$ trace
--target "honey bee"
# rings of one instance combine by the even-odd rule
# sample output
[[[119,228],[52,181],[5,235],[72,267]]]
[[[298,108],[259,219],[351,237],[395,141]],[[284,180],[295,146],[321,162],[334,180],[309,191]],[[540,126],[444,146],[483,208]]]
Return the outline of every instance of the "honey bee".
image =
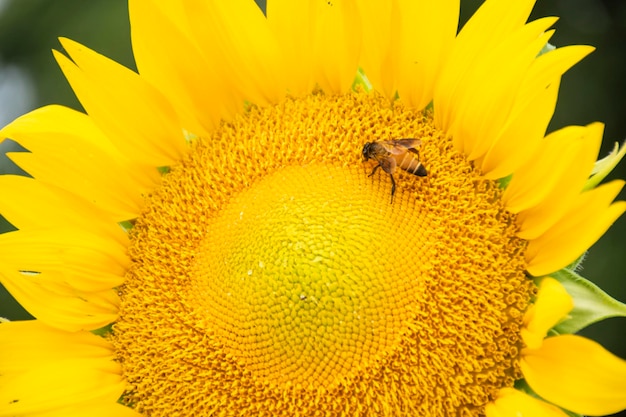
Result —
[[[417,176],[427,176],[427,171],[421,162],[417,148],[422,144],[421,140],[413,138],[405,138],[386,141],[378,141],[368,142],[363,146],[362,153],[365,161],[373,159],[378,163],[368,176],[372,176],[380,166],[390,176],[392,184],[391,195],[392,202],[396,188],[396,184],[393,175],[397,167]]]

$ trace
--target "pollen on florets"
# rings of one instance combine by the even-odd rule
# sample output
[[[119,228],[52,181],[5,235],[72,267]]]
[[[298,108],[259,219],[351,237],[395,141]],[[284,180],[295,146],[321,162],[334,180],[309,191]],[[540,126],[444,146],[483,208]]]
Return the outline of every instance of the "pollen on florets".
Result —
[[[250,108],[247,114],[225,124],[211,137],[198,140],[191,155],[168,175],[133,229],[130,253],[134,261],[123,290],[122,304],[113,339],[130,385],[125,399],[145,415],[167,415],[182,410],[191,415],[357,415],[361,414],[478,415],[501,387],[510,386],[520,376],[518,365],[521,319],[535,287],[524,275],[524,241],[515,238],[515,221],[500,203],[498,184],[484,180],[433,125],[429,114],[415,112],[371,94],[352,93],[344,96],[313,95],[265,109]],[[390,181],[385,172],[368,177],[373,165],[361,163],[361,151],[365,141],[416,138],[421,139],[420,155],[429,171],[425,178],[398,171],[396,196],[390,204]]]

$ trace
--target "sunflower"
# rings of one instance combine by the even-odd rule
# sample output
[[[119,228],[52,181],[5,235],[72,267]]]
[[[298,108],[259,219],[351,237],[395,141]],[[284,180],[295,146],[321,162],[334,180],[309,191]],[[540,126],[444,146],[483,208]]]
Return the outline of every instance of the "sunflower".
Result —
[[[626,209],[626,202],[613,202],[624,181],[597,185],[625,153],[617,148],[607,159],[594,163],[602,138],[603,125],[571,126],[544,135],[555,107],[561,75],[593,49],[585,46],[547,48],[554,17],[527,22],[534,1],[487,0],[457,35],[459,2],[269,1],[265,15],[251,0],[166,2],[131,0],[129,4],[133,48],[138,74],[71,40],[60,39],[66,54],[53,53],[86,112],[51,105],[22,116],[1,131],[30,151],[10,155],[31,177],[3,176],[0,211],[18,230],[0,235],[1,282],[37,320],[0,324],[0,416],[27,415],[215,415],[566,416],[565,411],[602,416],[626,408],[626,363],[590,340],[573,334],[590,323],[626,313],[626,308],[576,273],[582,255]]]

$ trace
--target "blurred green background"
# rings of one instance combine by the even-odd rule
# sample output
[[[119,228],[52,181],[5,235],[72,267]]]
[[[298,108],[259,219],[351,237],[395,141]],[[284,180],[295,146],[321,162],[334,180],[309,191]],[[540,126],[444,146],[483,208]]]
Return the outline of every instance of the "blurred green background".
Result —
[[[129,67],[134,68],[129,37],[129,25],[126,0],[0,0],[0,127],[20,114],[45,104],[60,103],[76,108],[80,106],[53,59],[50,50],[60,48],[57,37],[64,36],[78,41]],[[624,104],[626,85],[626,1],[574,0],[539,0],[532,17],[561,16],[555,27],[557,31],[551,42],[557,46],[572,44],[593,44],[597,50],[565,75],[561,87],[559,102],[550,130],[570,124],[584,124],[601,120],[606,126],[602,157],[606,154],[616,141],[622,142],[626,136],[626,117]],[[590,251],[582,273],[619,300],[626,301],[626,216],[623,216],[612,228]],[[583,333],[599,341],[611,351],[626,359],[626,319],[616,318],[590,327]],[[0,315],[12,319],[23,319],[29,316],[0,288]],[[462,0],[462,21],[466,20],[482,1]],[[626,161],[623,161],[611,178],[626,178]],[[19,172],[3,158],[0,162],[0,172]],[[5,140],[0,146],[0,157],[15,145]],[[619,199],[626,199],[624,190]]]

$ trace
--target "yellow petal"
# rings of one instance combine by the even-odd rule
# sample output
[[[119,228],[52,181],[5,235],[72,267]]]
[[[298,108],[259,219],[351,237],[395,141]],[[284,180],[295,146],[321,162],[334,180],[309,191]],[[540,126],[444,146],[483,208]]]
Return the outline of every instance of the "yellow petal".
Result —
[[[535,349],[540,347],[549,330],[561,321],[573,309],[574,305],[572,298],[558,281],[550,277],[545,277],[541,282],[535,303],[529,307],[524,317],[524,327],[520,332],[525,345],[529,348]]]
[[[0,416],[33,415],[47,415],[52,416],[61,409],[75,409],[84,408],[85,404],[99,402],[107,408],[106,404],[114,404],[122,393],[125,385],[121,376],[121,366],[116,363],[113,346],[106,340],[87,332],[70,333],[49,327],[38,321],[9,322],[0,324],[0,345],[4,347],[0,359]]]
[[[21,152],[8,154],[9,158],[33,177],[40,180],[44,183],[58,186],[83,197],[105,211],[109,212],[116,221],[123,221],[136,218],[139,214],[143,205],[143,200],[141,194],[134,192],[138,189],[129,189],[130,183],[120,181],[123,177],[102,159],[96,160],[94,164],[89,165],[90,157],[77,158],[70,152],[58,152],[51,154]],[[59,140],[59,147],[63,146]]]
[[[567,414],[559,408],[512,388],[504,388],[500,390],[496,399],[485,407],[485,413],[486,417],[567,417]]]
[[[557,179],[557,183],[545,196],[541,202],[530,208],[519,213],[517,219],[520,229],[518,236],[523,239],[530,240],[537,238],[562,218],[578,198],[580,194],[592,168],[602,140],[603,125],[599,123],[592,123],[584,128],[582,132],[571,130],[567,133],[571,136],[572,145],[575,149],[573,157],[567,163],[567,167]],[[581,132],[583,136],[576,136]],[[553,172],[547,175],[557,174]]]
[[[623,187],[625,181],[617,180],[584,193],[579,196],[568,212],[563,215],[562,219],[555,224],[542,235],[530,241],[526,250],[527,271],[534,276],[541,276],[558,270],[570,264],[602,236],[607,229],[626,211],[626,202],[611,203]]]
[[[128,158],[157,167],[168,165],[180,159],[187,149],[183,130],[171,105],[160,93],[137,74],[128,69],[81,45],[66,39],[60,40],[76,64],[54,50],[54,56],[84,108],[97,125]]]
[[[576,413],[594,416],[613,414],[626,408],[626,361],[615,356],[594,341],[575,335],[563,335],[546,339],[539,349],[526,349],[522,351],[521,369],[528,384],[538,395],[555,404]]]
[[[80,403],[68,405],[61,408],[43,412],[39,412],[32,417],[82,417],[86,416],[93,417],[142,417],[142,415],[134,410],[118,403],[108,402],[104,403],[98,399],[93,401],[81,401]]]
[[[328,93],[339,94],[349,91],[357,73],[358,63],[361,47],[361,24],[359,12],[354,2],[347,0],[334,0],[330,1],[314,1],[315,19],[313,23],[313,62],[317,63],[314,72],[314,78],[323,90]]]
[[[30,112],[18,118],[0,130],[1,136],[23,140],[15,135],[21,135],[25,137],[23,146],[33,152],[52,149],[45,135],[54,135],[60,138],[67,136],[80,142],[76,146],[80,149],[89,146],[96,149],[109,158],[115,159],[122,157],[111,142],[86,114],[77,111],[60,105],[48,105]]]
[[[358,4],[363,26],[363,42],[365,46],[360,57],[360,66],[375,89],[391,100],[396,92],[396,78],[397,56],[392,50],[394,42],[398,42],[398,34],[401,23],[393,18],[400,17],[397,2],[384,2],[361,0]]]
[[[363,22],[363,49],[361,59],[361,66],[374,87],[389,99],[393,99],[397,91],[403,101],[415,108],[422,109],[432,100],[435,81],[450,51],[455,38],[458,22],[459,0],[449,0],[437,2],[419,2],[404,0],[396,2],[374,2],[365,0],[358,3]]]
[[[492,1],[485,1],[478,10],[465,25],[455,40],[453,48],[448,60],[439,77],[434,91],[435,115],[435,123],[444,130],[448,131],[453,123],[456,113],[457,93],[463,86],[463,79],[467,77],[468,73],[484,55],[485,51],[489,51],[503,39],[523,26],[529,16],[535,1],[529,0],[510,2]]]
[[[593,47],[585,45],[573,45],[559,48],[538,56],[528,70],[520,87],[520,95],[517,100],[520,107],[524,107],[527,102],[531,100],[533,96],[555,80],[560,78],[565,72],[589,54],[594,51]]]
[[[591,52],[593,48],[585,46],[573,46],[558,49],[537,57],[525,73],[512,108],[508,116],[508,121],[500,127],[497,123],[487,123],[487,131],[478,133],[480,138],[493,138],[491,147],[483,159],[481,168],[487,178],[494,179],[501,178],[509,175],[523,164],[537,148],[544,134],[555,108],[560,78],[564,72]],[[471,151],[480,154],[481,149]],[[493,130],[495,125],[499,132]],[[474,157],[470,154],[470,160]],[[540,21],[536,21],[528,26]]]
[[[2,348],[2,355],[0,355],[0,375],[14,374],[25,372],[49,362],[68,359],[84,358],[111,360],[115,359],[114,348],[110,342],[89,332],[83,331],[71,333],[48,326],[37,320],[8,322],[0,324],[0,344]]]
[[[487,0],[481,6],[464,26],[459,34],[458,38],[474,48],[490,47],[498,43],[501,38],[509,34],[525,24],[535,3],[535,0],[526,0],[508,4],[504,4],[496,0]],[[489,27],[490,30],[484,31],[485,27]]]
[[[143,193],[157,184],[160,176],[155,168],[131,163],[114,147],[108,139],[93,123],[87,115],[61,106],[46,106],[20,117],[0,131],[0,135],[5,136],[17,141],[32,152],[9,153],[9,157],[32,176],[37,179],[77,194],[92,202],[121,221],[136,217],[143,206]]]
[[[393,53],[398,55],[397,62],[397,73],[391,74],[396,81],[398,93],[401,99],[417,109],[422,109],[433,100],[435,82],[441,71],[452,49],[457,32],[459,12],[459,0],[425,1],[399,0],[399,13],[393,17],[399,22],[399,32],[395,44],[397,46]]]
[[[267,23],[278,43],[284,57],[284,64],[285,68],[284,75],[286,88],[292,96],[301,96],[310,93],[314,87],[313,72],[314,64],[312,52],[313,46],[313,37],[314,5],[312,1],[275,0],[266,4]]]
[[[516,213],[535,206],[547,197],[557,185],[559,179],[568,176],[567,169],[579,168],[574,163],[577,149],[581,147],[582,143],[580,139],[583,135],[586,128],[579,126],[570,126],[551,133],[546,137],[535,155],[516,171],[504,192],[502,199],[509,211]]]
[[[518,104],[518,96],[523,96],[524,92],[520,90],[523,81],[531,66],[535,64],[537,54],[549,39],[554,31],[544,32],[556,19],[545,18],[530,23],[503,38],[499,44],[493,46],[491,50],[483,51],[480,56],[467,71],[457,90],[455,102],[456,114],[451,131],[460,150],[464,151],[470,160],[481,158],[493,147],[511,119],[516,120],[520,107],[527,111],[529,103],[525,102],[523,107]],[[517,143],[519,149],[534,144],[540,139]],[[549,117],[554,112],[551,108],[548,116],[542,116],[540,122]],[[547,84],[532,96],[541,95]],[[543,137],[543,130],[539,137]]]
[[[17,272],[8,269],[0,264],[0,282],[15,299],[32,315],[47,325],[60,329],[72,332],[82,330],[95,330],[103,327],[116,320],[119,306],[119,299],[116,290],[107,290],[95,292],[82,292],[60,284],[41,282],[37,280],[37,274]]]
[[[522,165],[527,162],[539,146],[544,136],[547,127],[552,117],[557,100],[560,80],[556,80],[546,87],[532,100],[528,102],[526,107],[509,116],[508,121],[502,126],[502,130],[495,138],[491,147],[481,162],[481,170],[486,178],[493,179],[503,178],[514,172]],[[521,142],[525,145],[520,146]]]
[[[209,62],[218,62],[224,69],[227,77],[244,92],[246,99],[260,105],[277,103],[285,94],[283,56],[262,12],[255,2],[243,0],[234,0],[226,2],[208,2],[188,1],[184,2],[186,16],[189,22],[187,30],[199,45],[203,54]],[[215,60],[219,55],[221,62]]]
[[[31,271],[40,273],[37,277],[38,282],[52,284],[62,284],[83,292],[95,292],[113,288],[120,285],[130,262],[126,254],[127,246],[102,236],[75,229],[57,229],[43,230],[21,230],[0,235],[0,260],[3,270],[10,270],[16,273],[20,271]]]
[[[91,203],[77,196],[62,189],[45,185],[31,178],[12,175],[1,175],[0,180],[0,187],[3,191],[3,196],[0,200],[0,213],[12,224],[19,229],[46,229],[65,225],[75,228],[106,236],[120,242],[126,242],[127,238],[122,229],[116,224],[116,220],[107,213],[99,209]]]
[[[121,376],[121,365],[109,359],[95,358],[86,359],[64,359],[50,362],[31,369],[23,373],[0,375],[0,383],[3,388],[0,392],[0,417],[13,417],[17,415],[35,415],[40,412],[45,412],[59,408],[70,406],[79,402],[90,402],[99,401],[105,403],[115,403],[125,389],[125,383]]]
[[[217,126],[221,118],[228,120],[235,113],[241,111],[244,101],[242,94],[226,73],[221,56],[203,56],[198,45],[183,31],[188,29],[189,24],[186,19],[186,14],[182,2],[154,2],[142,0],[129,0],[129,9],[133,52],[138,70],[142,77],[161,91],[173,105],[184,128],[199,136],[205,136]],[[181,62],[192,62],[194,65],[180,65]],[[210,42],[205,48],[211,48],[215,42]]]

